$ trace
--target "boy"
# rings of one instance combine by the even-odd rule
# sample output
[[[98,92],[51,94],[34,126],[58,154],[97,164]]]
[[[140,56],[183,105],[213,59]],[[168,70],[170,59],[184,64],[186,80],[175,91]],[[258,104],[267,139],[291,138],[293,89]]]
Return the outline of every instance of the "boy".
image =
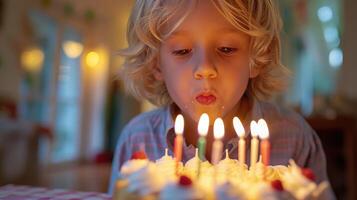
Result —
[[[166,147],[172,155],[174,137],[173,120],[178,113],[183,114],[185,121],[183,156],[183,162],[193,157],[198,138],[197,125],[201,113],[208,113],[211,122],[207,140],[206,159],[210,160],[213,138],[212,127],[215,119],[221,116],[225,125],[224,148],[228,150],[231,158],[237,158],[237,136],[233,129],[232,120],[234,116],[239,116],[245,127],[246,135],[250,135],[249,126],[251,120],[265,119],[269,125],[271,146],[271,165],[287,165],[290,158],[294,160],[299,166],[311,168],[315,174],[318,183],[327,179],[325,156],[318,136],[299,115],[264,101],[283,88],[287,71],[280,61],[280,43],[279,34],[281,27],[281,21],[276,8],[271,0],[210,0],[183,1],[175,0],[144,0],[136,2],[129,21],[128,34],[128,47],[120,53],[126,58],[121,75],[129,92],[139,98],[145,98],[159,107],[158,109],[138,116],[125,127],[119,139],[113,163],[110,191],[111,194],[121,166],[133,153],[143,147],[150,160],[156,160],[162,156]],[[251,152],[248,144],[247,155]]]

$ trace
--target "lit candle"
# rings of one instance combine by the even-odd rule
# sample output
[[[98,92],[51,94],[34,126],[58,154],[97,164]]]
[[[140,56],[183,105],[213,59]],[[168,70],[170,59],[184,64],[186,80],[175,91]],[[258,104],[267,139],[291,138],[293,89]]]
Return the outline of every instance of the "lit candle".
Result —
[[[176,162],[176,174],[178,171],[178,163],[181,162],[182,158],[182,152],[183,138],[184,122],[183,116],[180,114],[176,117],[175,124],[175,131],[176,135],[174,143],[174,151]]]
[[[218,172],[217,165],[220,160],[221,160],[222,154],[223,145],[222,141],[221,141],[224,136],[224,124],[222,119],[221,118],[217,118],[214,123],[213,132],[214,130],[214,139],[212,153],[212,163],[214,166],[214,183],[218,182],[217,181],[217,170]]]
[[[259,136],[261,140],[260,148],[261,150],[262,160],[264,165],[267,166],[269,165],[270,159],[270,147],[269,136],[269,132],[267,124],[265,120],[264,119],[260,119],[258,122],[259,130],[260,128],[259,135]]]
[[[259,128],[258,124],[253,120],[250,125],[251,133],[252,137],[251,142],[251,151],[250,162],[250,166],[254,166],[257,161],[258,157],[258,149],[259,141],[257,137],[258,136]]]
[[[245,164],[245,150],[246,146],[245,141],[245,131],[243,126],[239,118],[238,117],[234,117],[233,119],[233,123],[234,129],[239,138],[238,147],[238,161],[242,163],[243,164]]]
[[[205,138],[208,132],[209,126],[209,118],[208,114],[204,113],[203,113],[200,118],[198,124],[198,132],[200,136],[198,142],[198,152],[200,160],[199,161],[198,166],[197,177],[199,178],[200,173],[200,169],[201,161],[205,159],[205,152],[206,142],[206,138]]]
[[[222,152],[223,144],[221,140],[224,136],[224,124],[222,119],[221,118],[217,118],[214,123],[214,137],[215,139],[213,144],[212,157],[212,164],[217,165],[220,160],[222,156]]]

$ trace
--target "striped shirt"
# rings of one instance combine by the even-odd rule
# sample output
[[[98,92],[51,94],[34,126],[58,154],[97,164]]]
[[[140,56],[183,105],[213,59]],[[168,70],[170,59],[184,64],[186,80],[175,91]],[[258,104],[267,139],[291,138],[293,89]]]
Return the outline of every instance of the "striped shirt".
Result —
[[[249,136],[246,139],[246,155],[250,155],[250,130],[249,126],[251,120],[258,120],[261,118],[265,119],[269,127],[271,150],[271,154],[270,161],[271,165],[288,165],[291,158],[299,165],[297,166],[311,168],[315,174],[317,183],[327,179],[325,155],[319,138],[315,132],[300,115],[290,110],[282,108],[276,105],[271,103],[254,100],[252,107],[247,115],[247,120],[242,122],[246,132]],[[112,167],[112,174],[108,193],[112,194],[115,181],[119,176],[120,167],[125,161],[129,160],[131,156],[135,151],[144,150],[150,160],[155,161],[163,156],[166,148],[168,148],[169,154],[173,156],[173,144],[175,135],[174,130],[174,124],[171,112],[171,107],[169,106],[141,114],[130,121],[123,130],[119,138],[114,156]],[[230,158],[237,159],[238,149],[238,136],[228,141],[224,146],[228,150]],[[184,163],[195,155],[195,147],[192,145],[187,145],[184,141],[182,158]],[[247,156],[247,164],[250,163],[250,156]]]

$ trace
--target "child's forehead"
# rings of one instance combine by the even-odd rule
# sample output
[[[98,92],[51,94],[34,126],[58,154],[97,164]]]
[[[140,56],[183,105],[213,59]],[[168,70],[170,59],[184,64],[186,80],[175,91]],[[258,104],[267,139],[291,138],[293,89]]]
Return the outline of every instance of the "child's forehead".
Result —
[[[215,34],[218,37],[224,38],[227,37],[235,37],[245,35],[243,32],[235,28],[220,26],[222,27],[217,27],[213,30],[211,32]],[[181,28],[179,27],[170,34],[167,38],[170,39],[175,39],[186,38],[191,35],[192,35],[194,30],[186,29]],[[203,33],[199,34],[201,35],[205,34]],[[220,34],[217,34],[218,33]]]
[[[177,37],[189,35],[193,32],[199,32],[203,34],[207,32],[213,32],[221,34],[231,35],[243,33],[227,19],[209,0],[205,0],[206,4],[201,3],[196,5],[193,9],[188,9],[184,10],[178,15],[172,16],[171,19],[166,22],[166,28],[162,29],[167,33],[165,38],[172,37]],[[186,14],[182,14],[183,11]]]
[[[172,38],[177,39],[191,37],[207,37],[205,36],[220,38],[228,38],[241,37],[247,34],[241,30],[234,26],[224,18],[221,15],[221,18],[218,18],[207,21],[206,22],[204,17],[200,20],[194,20],[187,18],[180,24],[172,29],[171,29],[170,33],[166,35],[165,39],[170,39]]]
[[[161,45],[170,48],[172,48],[184,45],[190,46],[203,45],[213,46],[218,45],[237,45],[241,47],[246,47],[249,42],[251,37],[243,32],[228,30],[228,32],[220,32],[218,35],[215,31],[204,35],[179,31],[163,39]]]
[[[242,32],[238,29],[232,26],[217,26],[212,29],[219,31],[219,35],[224,34],[241,34]],[[189,34],[193,31],[190,29],[188,29],[184,27],[178,27],[169,35],[172,36],[184,36]],[[202,26],[204,26],[203,24]]]

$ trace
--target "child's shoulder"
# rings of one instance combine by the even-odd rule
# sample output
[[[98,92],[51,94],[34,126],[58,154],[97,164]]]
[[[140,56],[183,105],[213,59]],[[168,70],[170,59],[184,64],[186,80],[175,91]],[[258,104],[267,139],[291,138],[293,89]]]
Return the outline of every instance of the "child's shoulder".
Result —
[[[167,112],[166,107],[160,107],[150,111],[144,112],[136,116],[127,123],[124,128],[122,132],[124,134],[129,134],[133,135],[133,134],[142,132],[143,133],[150,131],[154,131],[160,128],[161,124],[165,122],[167,116]]]
[[[297,121],[303,120],[303,117],[295,111],[290,108],[288,108],[285,106],[281,105],[277,103],[262,101],[259,102],[259,107],[261,111],[263,116],[268,116],[269,118],[276,119],[287,119],[293,121],[299,120]]]
[[[266,102],[259,102],[259,106],[261,111],[262,117],[268,121],[272,126],[276,126],[281,130],[289,130],[290,133],[295,133],[299,135],[302,134],[309,132],[312,130],[310,126],[306,121],[302,115],[291,109],[276,103]]]

